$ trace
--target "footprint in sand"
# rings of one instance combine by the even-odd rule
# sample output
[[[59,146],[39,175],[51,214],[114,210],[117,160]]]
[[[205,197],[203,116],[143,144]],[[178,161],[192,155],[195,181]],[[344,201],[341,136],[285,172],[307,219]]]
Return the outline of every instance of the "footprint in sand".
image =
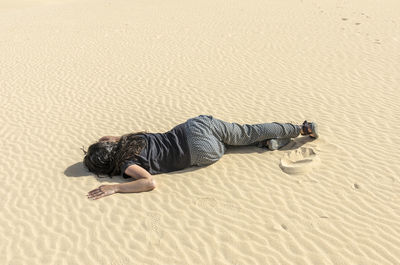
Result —
[[[303,174],[309,171],[320,163],[320,159],[316,152],[311,148],[302,147],[293,151],[286,153],[280,162],[280,167],[285,173],[290,174]]]

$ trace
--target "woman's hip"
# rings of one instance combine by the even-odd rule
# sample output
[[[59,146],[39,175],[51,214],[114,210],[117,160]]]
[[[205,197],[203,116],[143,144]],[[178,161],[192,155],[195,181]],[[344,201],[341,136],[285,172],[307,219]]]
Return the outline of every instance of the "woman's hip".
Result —
[[[204,115],[200,115],[200,116],[190,119],[186,123],[186,128],[188,144],[190,152],[191,158],[191,165],[196,165],[201,166],[211,164],[219,160],[225,152],[226,148],[224,144],[216,138],[213,132],[212,116]]]

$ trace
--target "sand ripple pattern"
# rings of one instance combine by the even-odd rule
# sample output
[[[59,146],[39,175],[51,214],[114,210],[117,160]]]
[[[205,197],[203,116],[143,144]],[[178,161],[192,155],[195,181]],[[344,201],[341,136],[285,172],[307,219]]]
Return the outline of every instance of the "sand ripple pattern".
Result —
[[[400,141],[399,73],[400,65],[399,1],[328,1],[305,0],[271,1],[193,1],[121,1],[88,0],[78,1],[8,1],[0,3],[0,136],[0,169],[2,173],[0,228],[0,264],[94,264],[98,265],[161,264],[400,264],[400,157],[398,149]],[[210,166],[155,176],[160,188],[150,193],[116,195],[96,202],[86,200],[85,193],[99,185],[125,181],[119,178],[97,179],[83,169],[81,149],[102,136],[142,130],[162,132],[198,114],[208,114],[227,121],[245,123],[301,121],[305,119],[319,122],[321,139],[312,141],[305,137],[292,140],[293,144],[274,152],[254,147],[232,148],[220,161]],[[288,168],[315,155],[320,161],[316,167],[302,167],[294,174],[286,174],[279,165],[283,160]]]

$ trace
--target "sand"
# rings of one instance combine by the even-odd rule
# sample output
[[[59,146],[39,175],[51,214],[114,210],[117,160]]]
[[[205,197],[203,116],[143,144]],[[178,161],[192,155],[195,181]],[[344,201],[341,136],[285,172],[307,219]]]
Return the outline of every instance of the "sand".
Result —
[[[399,160],[400,34],[399,1],[358,0],[350,1],[307,0],[197,1],[160,0],[108,1],[103,0],[61,1],[8,0],[0,2],[0,135],[0,167],[2,179],[0,187],[0,264],[99,264],[104,265],[155,264],[400,264],[400,165]],[[82,146],[87,146],[103,135],[119,135],[134,131],[164,132],[189,118],[202,114],[208,114],[227,121],[243,123],[318,121],[321,139],[298,138],[282,150],[274,151],[253,147],[233,148],[219,161],[211,166],[155,176],[159,188],[151,192],[136,194],[117,194],[94,202],[86,198],[87,192],[102,184],[124,182],[121,178],[99,179],[86,171],[82,164]]]

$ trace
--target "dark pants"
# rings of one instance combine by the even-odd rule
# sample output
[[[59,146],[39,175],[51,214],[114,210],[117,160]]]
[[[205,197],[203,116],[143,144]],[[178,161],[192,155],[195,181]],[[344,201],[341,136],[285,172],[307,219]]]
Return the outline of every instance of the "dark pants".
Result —
[[[226,151],[226,145],[232,145],[236,146],[241,145],[251,145],[267,139],[284,138],[296,138],[300,133],[300,126],[287,123],[269,123],[255,124],[251,125],[247,124],[242,125],[235,123],[230,123],[211,117],[213,116],[200,115],[200,116],[190,119],[186,123],[186,127],[189,147],[191,155],[191,165],[197,165],[199,166],[211,164],[219,160]]]

